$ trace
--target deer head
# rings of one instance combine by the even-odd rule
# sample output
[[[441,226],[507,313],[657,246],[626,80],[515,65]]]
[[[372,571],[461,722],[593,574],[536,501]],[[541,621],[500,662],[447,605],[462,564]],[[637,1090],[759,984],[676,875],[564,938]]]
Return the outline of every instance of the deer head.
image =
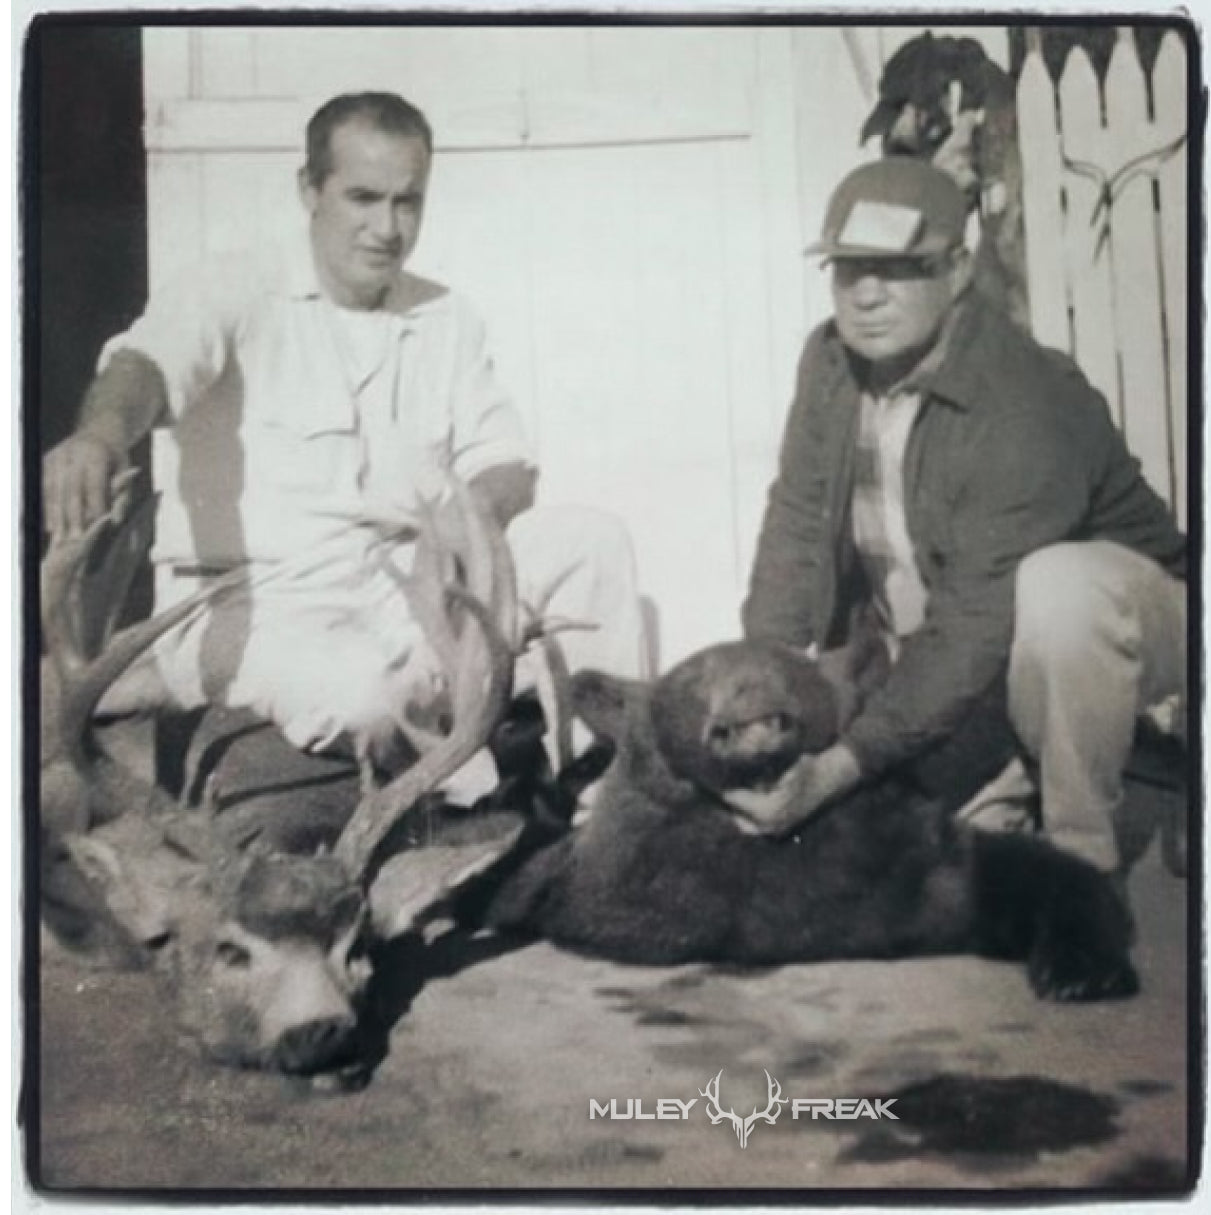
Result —
[[[94,745],[90,717],[105,690],[157,638],[248,578],[236,572],[148,621],[113,634],[113,624],[133,574],[151,541],[151,505],[102,518],[81,537],[54,541],[42,565],[42,614],[50,670],[44,670],[41,784],[41,895],[45,923],[66,943],[120,963],[150,964],[162,979],[181,1027],[207,1056],[221,1062],[307,1074],[353,1067],[359,1051],[359,1018],[371,969],[369,893],[381,844],[410,809],[483,745],[510,698],[516,595],[509,553],[496,526],[479,511],[467,489],[451,486],[465,547],[455,553],[442,547],[431,515],[422,521],[411,574],[400,578],[401,591],[445,668],[452,726],[442,734],[400,723],[420,758],[388,784],[365,789],[331,855],[282,855],[224,830],[211,798],[202,809],[183,810],[164,792],[117,764]]]

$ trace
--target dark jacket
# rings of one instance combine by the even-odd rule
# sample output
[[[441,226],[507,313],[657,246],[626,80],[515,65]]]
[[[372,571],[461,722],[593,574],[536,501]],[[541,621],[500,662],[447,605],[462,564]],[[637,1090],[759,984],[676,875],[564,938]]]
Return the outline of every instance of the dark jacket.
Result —
[[[867,774],[919,753],[948,734],[1004,671],[1012,641],[1015,573],[1021,558],[1042,547],[1065,541],[1111,539],[1147,555],[1178,576],[1184,576],[1185,543],[1162,500],[1149,488],[1112,422],[1105,402],[1068,357],[1040,345],[971,291],[961,302],[941,365],[922,383],[921,406],[903,458],[907,527],[929,598],[924,624],[903,645],[900,660],[844,736]],[[771,489],[743,614],[745,635],[802,646],[838,644],[853,606],[865,595],[852,537],[850,505],[860,392],[860,361],[847,352],[831,321],[811,334],[800,361],[797,388],[783,440],[779,473]]]

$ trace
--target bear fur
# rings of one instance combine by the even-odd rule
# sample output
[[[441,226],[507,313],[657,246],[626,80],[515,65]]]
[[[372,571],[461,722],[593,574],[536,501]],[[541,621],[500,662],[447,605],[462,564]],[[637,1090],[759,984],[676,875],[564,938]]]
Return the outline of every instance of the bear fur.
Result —
[[[810,818],[788,838],[746,834],[720,796],[728,788],[769,784],[802,754],[823,751],[837,736],[837,696],[816,665],[782,646],[739,641],[699,651],[650,686],[585,671],[573,680],[573,705],[597,736],[612,745],[613,757],[587,821],[509,862],[477,896],[479,921],[497,929],[545,938],[564,948],[629,963],[665,964],[703,962],[763,965],[807,961],[968,953],[1025,962],[1036,993],[1065,1001],[1128,996],[1139,989],[1129,954],[1131,918],[1108,877],[1036,836],[982,833],[964,827],[952,816],[962,794],[947,801],[925,794],[908,773],[867,783]],[[958,771],[935,756],[926,767],[934,774]],[[967,772],[977,788],[989,767],[977,764]],[[988,763],[1004,762],[994,745]]]

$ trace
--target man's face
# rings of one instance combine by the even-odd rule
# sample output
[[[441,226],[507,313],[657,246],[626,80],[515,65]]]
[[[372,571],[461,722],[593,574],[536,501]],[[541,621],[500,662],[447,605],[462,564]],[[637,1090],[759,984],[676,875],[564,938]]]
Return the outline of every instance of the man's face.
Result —
[[[837,258],[832,265],[832,290],[837,328],[846,346],[875,365],[889,363],[930,346],[966,280],[966,260],[952,256],[934,261],[912,258]]]
[[[397,270],[414,249],[420,232],[430,161],[430,157],[421,139],[383,131],[356,119],[337,128],[331,134],[331,171],[318,187],[300,173],[300,195],[311,217],[312,244],[321,283],[338,305],[365,310],[379,306]]]

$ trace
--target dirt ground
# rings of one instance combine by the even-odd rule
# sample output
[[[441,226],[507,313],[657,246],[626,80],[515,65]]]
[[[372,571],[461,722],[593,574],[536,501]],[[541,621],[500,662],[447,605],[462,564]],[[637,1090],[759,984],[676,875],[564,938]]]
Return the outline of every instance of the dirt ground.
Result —
[[[583,1190],[605,1200],[628,1191],[715,1190],[756,1199],[758,1190],[1061,1190],[1093,1188],[1140,1193],[1174,1192],[1186,1176],[1191,1063],[1187,1031],[1187,884],[1165,872],[1155,845],[1133,870],[1130,890],[1137,921],[1142,994],[1125,1002],[1066,1006],[1037,1002],[1020,967],[967,958],[792,966],[758,972],[729,972],[710,967],[636,968],[571,957],[542,944],[502,952],[491,940],[457,941],[395,959],[406,977],[387,1057],[362,1091],[318,1093],[285,1078],[220,1070],[192,1059],[181,1048],[146,975],[83,972],[58,953],[45,958],[42,976],[40,1084],[23,1096],[35,1129],[29,1163],[52,1195],[81,1191],[321,1191],[392,1191],[392,1196],[471,1197],[482,1190]],[[712,1125],[700,1093],[722,1068],[720,1102],[743,1114],[766,1101],[766,1069],[787,1098],[895,1098],[899,1120],[814,1121],[788,1104],[773,1125],[757,1121],[744,1148],[727,1123]],[[590,1103],[641,1097],[645,1114],[661,1099],[697,1099],[685,1120],[590,1118]]]

